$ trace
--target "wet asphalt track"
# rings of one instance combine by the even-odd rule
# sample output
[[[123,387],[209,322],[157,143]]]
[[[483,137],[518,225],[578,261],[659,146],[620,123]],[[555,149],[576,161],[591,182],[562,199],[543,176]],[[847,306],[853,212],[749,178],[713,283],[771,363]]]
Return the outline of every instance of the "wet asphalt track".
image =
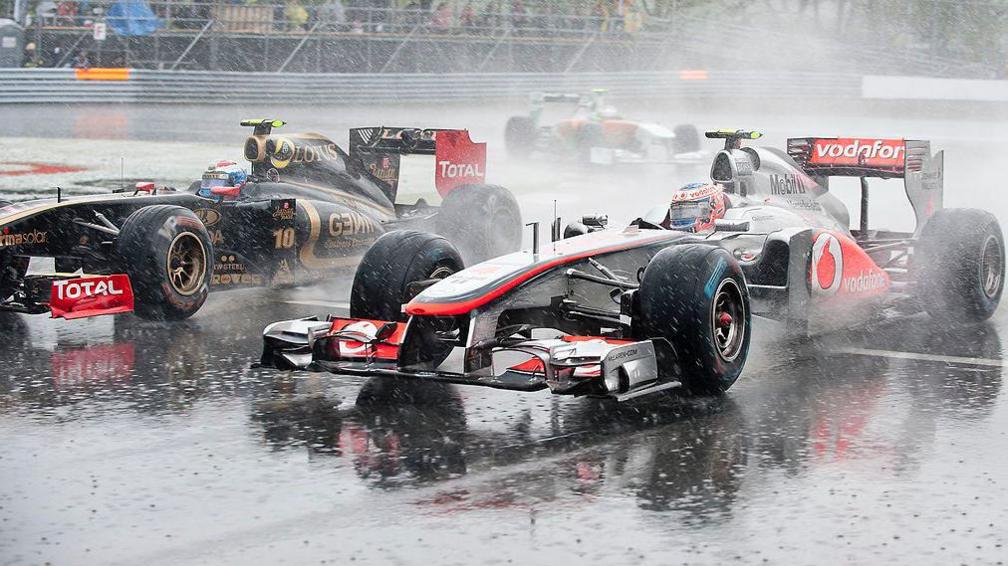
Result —
[[[472,388],[418,386],[346,377],[249,369],[258,356],[261,326],[275,319],[345,310],[346,282],[336,280],[328,287],[285,292],[248,291],[215,295],[195,318],[170,326],[126,317],[67,322],[15,315],[0,316],[0,564],[375,563],[405,564],[732,563],[996,563],[1008,557],[1008,494],[1003,463],[1008,452],[1008,400],[1002,386],[1006,308],[981,327],[952,329],[916,316],[798,344],[785,341],[772,323],[758,322],[747,371],[729,394],[719,399],[658,399],[619,407],[593,401]],[[990,144],[1008,141],[980,121],[872,119],[849,115],[823,119],[813,131],[934,137],[947,150],[947,202],[991,207],[1008,221],[981,166],[997,164]],[[76,137],[66,123],[122,109],[5,112],[12,136]],[[589,211],[603,208],[596,178],[582,182],[592,189],[579,193],[577,173],[564,172],[565,184],[547,192],[516,189],[529,216],[548,215],[554,198]],[[139,135],[136,114],[146,123],[173,122],[173,108],[128,109],[124,137],[171,142],[179,135]],[[211,141],[220,108],[187,111],[201,141]],[[807,117],[774,117],[771,136],[808,133]],[[498,117],[465,107],[457,112],[492,139]],[[514,177],[530,184],[544,169]],[[619,202],[628,215],[636,203]]]

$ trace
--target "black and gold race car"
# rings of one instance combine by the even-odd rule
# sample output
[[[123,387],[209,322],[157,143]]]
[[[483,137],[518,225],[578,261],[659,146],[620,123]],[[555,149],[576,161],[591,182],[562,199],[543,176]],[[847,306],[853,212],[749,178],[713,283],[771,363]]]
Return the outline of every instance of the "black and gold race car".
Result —
[[[241,124],[255,129],[245,142],[244,155],[252,163],[249,177],[228,174],[230,163],[212,164],[201,180],[184,191],[140,182],[134,190],[74,198],[55,197],[0,206],[0,310],[30,313],[51,312],[53,316],[72,318],[131,311],[147,319],[182,319],[193,315],[204,303],[210,290],[256,287],[284,287],[318,282],[340,269],[354,268],[375,239],[390,230],[406,227],[443,234],[461,248],[469,261],[485,259],[519,249],[522,220],[515,198],[503,187],[485,184],[485,144],[471,142],[467,130],[372,127],[351,129],[349,154],[323,135],[311,133],[280,135],[272,131],[285,123],[278,120],[247,120]],[[434,156],[434,175],[428,191],[399,187],[400,160],[407,155]],[[29,273],[30,258],[54,258],[47,273]]]

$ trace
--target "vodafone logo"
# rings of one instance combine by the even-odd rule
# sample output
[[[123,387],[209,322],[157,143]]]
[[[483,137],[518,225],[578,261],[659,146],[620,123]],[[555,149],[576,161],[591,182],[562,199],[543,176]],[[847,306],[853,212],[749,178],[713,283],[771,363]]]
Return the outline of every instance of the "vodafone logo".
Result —
[[[905,145],[902,139],[817,139],[813,144],[809,164],[821,165],[888,167],[898,167],[903,165],[905,156]]]
[[[841,244],[837,238],[831,234],[823,232],[817,235],[813,243],[810,279],[813,294],[826,296],[835,294],[840,288],[843,274],[843,256]]]
[[[350,332],[363,335],[373,340],[377,333],[377,328],[371,321],[356,321],[342,328],[339,332]],[[366,343],[353,341],[339,340],[340,356],[350,356],[364,352],[368,347]],[[347,344],[360,344],[357,346],[351,346]]]
[[[114,279],[97,278],[93,281],[85,280],[61,280],[53,282],[53,291],[58,299],[70,299],[72,300],[91,297],[125,295],[124,289],[116,287],[116,283]]]

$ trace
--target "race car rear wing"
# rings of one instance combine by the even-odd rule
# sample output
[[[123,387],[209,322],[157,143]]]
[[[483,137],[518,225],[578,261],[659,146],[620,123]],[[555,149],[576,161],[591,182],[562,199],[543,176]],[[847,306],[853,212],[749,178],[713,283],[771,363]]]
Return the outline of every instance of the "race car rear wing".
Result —
[[[943,206],[943,150],[931,155],[930,141],[874,138],[835,138],[808,137],[787,139],[787,153],[812,177],[846,176],[862,178],[862,208],[867,206],[867,178],[903,178],[905,190],[909,201],[914,210],[917,222],[915,235],[919,233],[932,214]]]
[[[536,92],[532,94],[530,98],[533,103],[579,103],[582,99],[582,94],[576,93]]]
[[[253,134],[245,141],[244,156],[252,163],[252,176],[275,182],[291,179],[301,182],[308,180],[325,183],[349,170],[368,177],[396,204],[416,204],[398,202],[400,171],[400,156],[405,155],[430,155],[435,157],[434,184],[436,195],[428,183],[421,183],[427,188],[410,196],[423,198],[430,204],[437,204],[442,197],[461,185],[483,183],[485,179],[486,145],[471,141],[468,130],[391,127],[367,127],[350,129],[350,152],[346,153],[330,139],[315,133],[296,133],[277,135],[272,131],[285,125],[284,121],[271,119],[242,120],[241,125],[254,128]]]
[[[457,187],[466,184],[477,184],[485,182],[486,160],[486,144],[472,142],[468,130],[450,129],[427,129],[377,126],[350,129],[350,160],[362,162],[366,172],[387,187],[391,198],[395,202],[399,183],[400,155],[431,155],[435,157],[434,185],[440,196],[444,196]]]

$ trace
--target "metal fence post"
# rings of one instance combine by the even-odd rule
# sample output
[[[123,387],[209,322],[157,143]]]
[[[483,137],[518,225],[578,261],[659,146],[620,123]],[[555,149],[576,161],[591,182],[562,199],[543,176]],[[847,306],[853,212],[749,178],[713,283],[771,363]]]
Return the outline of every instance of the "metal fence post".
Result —
[[[283,72],[287,66],[308,40],[314,33],[321,23],[319,19],[306,34],[277,70],[277,73]]]
[[[174,70],[181,62],[199,40],[215,22],[216,20],[210,19],[197,35],[196,35],[183,52],[168,70]]]

